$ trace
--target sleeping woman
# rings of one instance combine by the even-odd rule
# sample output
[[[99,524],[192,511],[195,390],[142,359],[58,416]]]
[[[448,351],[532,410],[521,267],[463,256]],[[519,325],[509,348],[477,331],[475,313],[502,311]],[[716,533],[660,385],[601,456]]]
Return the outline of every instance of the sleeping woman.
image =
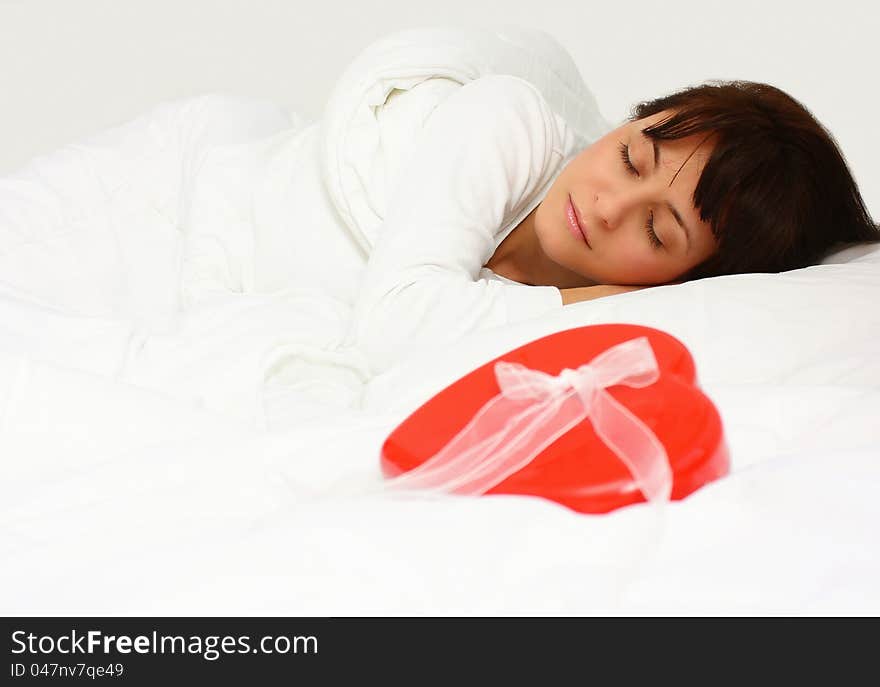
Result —
[[[546,314],[571,304],[648,287],[726,274],[785,271],[817,263],[839,243],[878,241],[878,233],[835,141],[802,105],[775,87],[749,82],[708,83],[635,106],[631,120],[610,132],[604,122],[588,134],[561,115],[531,80],[492,71],[464,83],[431,75],[389,96],[374,114],[383,131],[383,160],[371,160],[364,174],[381,176],[382,199],[371,208],[378,220],[368,241],[358,243],[332,192],[320,148],[339,142],[322,128],[334,111],[332,97],[322,122],[299,127],[281,107],[247,99],[207,96],[162,106],[134,122],[35,162],[19,174],[0,181],[0,293],[88,319],[71,324],[70,340],[80,342],[80,329],[95,326],[95,341],[109,340],[96,323],[110,319],[119,330],[119,343],[101,366],[131,381],[167,389],[183,380],[201,395],[202,379],[231,386],[230,358],[242,369],[230,398],[264,383],[307,348],[320,377],[349,363],[359,383],[421,345],[441,348],[469,333]],[[393,48],[431,74],[436,66],[417,47],[435,34],[414,33],[379,45],[379,60]],[[22,347],[29,351],[46,344],[42,326]],[[66,338],[54,335],[59,360],[71,360]],[[334,93],[350,95],[344,77]],[[366,76],[384,79],[384,68]]]
[[[635,106],[631,119],[590,144],[579,138],[528,82],[510,75],[489,75],[462,86],[433,111],[393,190],[378,240],[372,251],[357,301],[354,333],[359,343],[382,368],[415,341],[449,342],[467,331],[530,317],[569,304],[647,287],[725,274],[786,271],[817,263],[838,244],[880,240],[847,164],[832,137],[799,102],[773,86],[749,82],[711,82]]]

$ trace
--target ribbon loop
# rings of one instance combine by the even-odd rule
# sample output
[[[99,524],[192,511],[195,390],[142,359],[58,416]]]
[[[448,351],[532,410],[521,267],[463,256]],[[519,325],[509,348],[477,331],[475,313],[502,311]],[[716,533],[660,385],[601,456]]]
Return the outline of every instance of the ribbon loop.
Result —
[[[583,399],[588,410],[595,389],[622,384],[638,388],[654,383],[659,376],[656,359],[647,337],[640,337],[619,344],[601,353],[592,361],[574,370],[565,367],[557,377],[541,371],[528,368],[520,364],[500,361],[495,366],[496,379],[502,393],[508,398],[519,400],[527,398],[545,398],[549,395],[575,389]]]

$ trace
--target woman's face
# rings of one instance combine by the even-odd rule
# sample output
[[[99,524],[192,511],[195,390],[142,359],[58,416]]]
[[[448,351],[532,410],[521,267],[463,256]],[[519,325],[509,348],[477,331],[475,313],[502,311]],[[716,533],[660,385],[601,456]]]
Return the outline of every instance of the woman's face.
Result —
[[[585,283],[651,285],[673,281],[711,256],[718,247],[708,222],[701,221],[692,200],[702,170],[712,151],[712,141],[703,135],[655,143],[640,132],[672,113],[662,112],[644,119],[626,123],[603,137],[577,155],[563,170],[536,211],[535,233],[545,256],[563,269],[584,277]],[[571,227],[569,219],[569,200],[573,205],[585,235]]]

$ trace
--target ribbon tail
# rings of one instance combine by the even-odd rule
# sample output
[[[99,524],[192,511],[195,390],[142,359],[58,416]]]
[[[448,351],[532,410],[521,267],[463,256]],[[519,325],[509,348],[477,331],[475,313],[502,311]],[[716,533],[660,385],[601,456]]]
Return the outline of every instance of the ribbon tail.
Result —
[[[649,428],[637,417],[604,390],[599,390],[595,397],[591,417],[595,432],[621,460],[627,467],[645,498],[650,502],[665,501],[670,498],[672,485],[672,472],[665,449],[661,443]]]
[[[463,495],[479,495],[485,493],[527,465],[549,445],[584,419],[586,415],[583,405],[572,391],[539,403],[533,402],[499,428],[496,423],[493,427],[489,422],[473,423],[466,428],[444,449],[421,466],[395,479],[402,488],[426,488]],[[468,445],[468,433],[472,436],[488,436],[481,443]],[[449,450],[454,445],[462,451]]]
[[[470,474],[482,464],[492,452],[522,420],[534,414],[540,408],[532,401],[512,400],[500,394],[489,401],[455,437],[438,452],[419,466],[386,482],[386,487],[390,489],[426,489],[451,492],[462,477]]]
[[[456,494],[479,495],[485,493],[528,465],[551,444],[585,419],[587,414],[580,400],[573,391],[559,396],[554,397],[535,407],[537,411],[530,417],[524,413],[516,418],[516,423],[507,434],[508,438],[467,473],[456,479],[453,485]]]

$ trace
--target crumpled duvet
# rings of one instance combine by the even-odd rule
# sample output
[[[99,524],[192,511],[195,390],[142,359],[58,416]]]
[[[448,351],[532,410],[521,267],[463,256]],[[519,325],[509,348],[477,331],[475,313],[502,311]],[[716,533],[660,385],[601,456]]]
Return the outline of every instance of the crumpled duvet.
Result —
[[[352,298],[383,212],[388,175],[421,123],[380,117],[387,96],[431,79],[461,84],[485,74],[502,71],[531,79],[584,130],[604,126],[594,102],[567,54],[546,34],[513,28],[500,31],[473,29],[424,29],[396,33],[371,45],[348,66],[332,92],[321,121],[309,123],[266,100],[215,94],[162,104],[137,119],[40,158],[0,182],[0,352],[11,360],[19,357],[93,373],[169,395],[259,426],[302,420],[332,407],[356,408],[369,371],[359,352],[346,344]],[[449,91],[423,89],[423,110],[434,108]]]
[[[396,91],[409,91],[430,80],[461,84],[489,74],[505,74],[520,77],[536,87],[554,111],[565,119],[577,133],[588,140],[596,140],[610,128],[571,57],[553,37],[541,31],[514,26],[502,26],[495,29],[473,28],[438,28],[401,31],[376,41],[358,55],[345,70],[330,95],[322,122],[321,161],[325,183],[335,206],[360,245],[366,250],[373,244],[381,222],[386,195],[393,187],[393,174],[382,173],[397,165],[384,159],[388,152],[381,120],[381,109]],[[418,121],[395,125],[414,129],[402,135],[418,136]],[[424,97],[429,99],[438,97],[429,91]],[[425,109],[438,103],[426,102]]]
[[[265,425],[264,387],[272,372],[285,373],[292,387],[313,388],[322,376],[343,404],[356,402],[360,381],[354,354],[337,364],[348,324],[349,307],[339,299],[308,284],[305,278],[265,288],[257,272],[259,239],[255,212],[271,205],[256,203],[273,179],[274,163],[279,157],[297,158],[309,129],[270,103],[212,94],[163,105],[129,123],[35,161],[0,182],[0,305],[5,315],[0,326],[0,350],[6,356],[17,356],[109,377],[121,384],[151,389],[257,425]],[[261,213],[264,228],[290,220]],[[283,369],[288,358],[294,367]]]

